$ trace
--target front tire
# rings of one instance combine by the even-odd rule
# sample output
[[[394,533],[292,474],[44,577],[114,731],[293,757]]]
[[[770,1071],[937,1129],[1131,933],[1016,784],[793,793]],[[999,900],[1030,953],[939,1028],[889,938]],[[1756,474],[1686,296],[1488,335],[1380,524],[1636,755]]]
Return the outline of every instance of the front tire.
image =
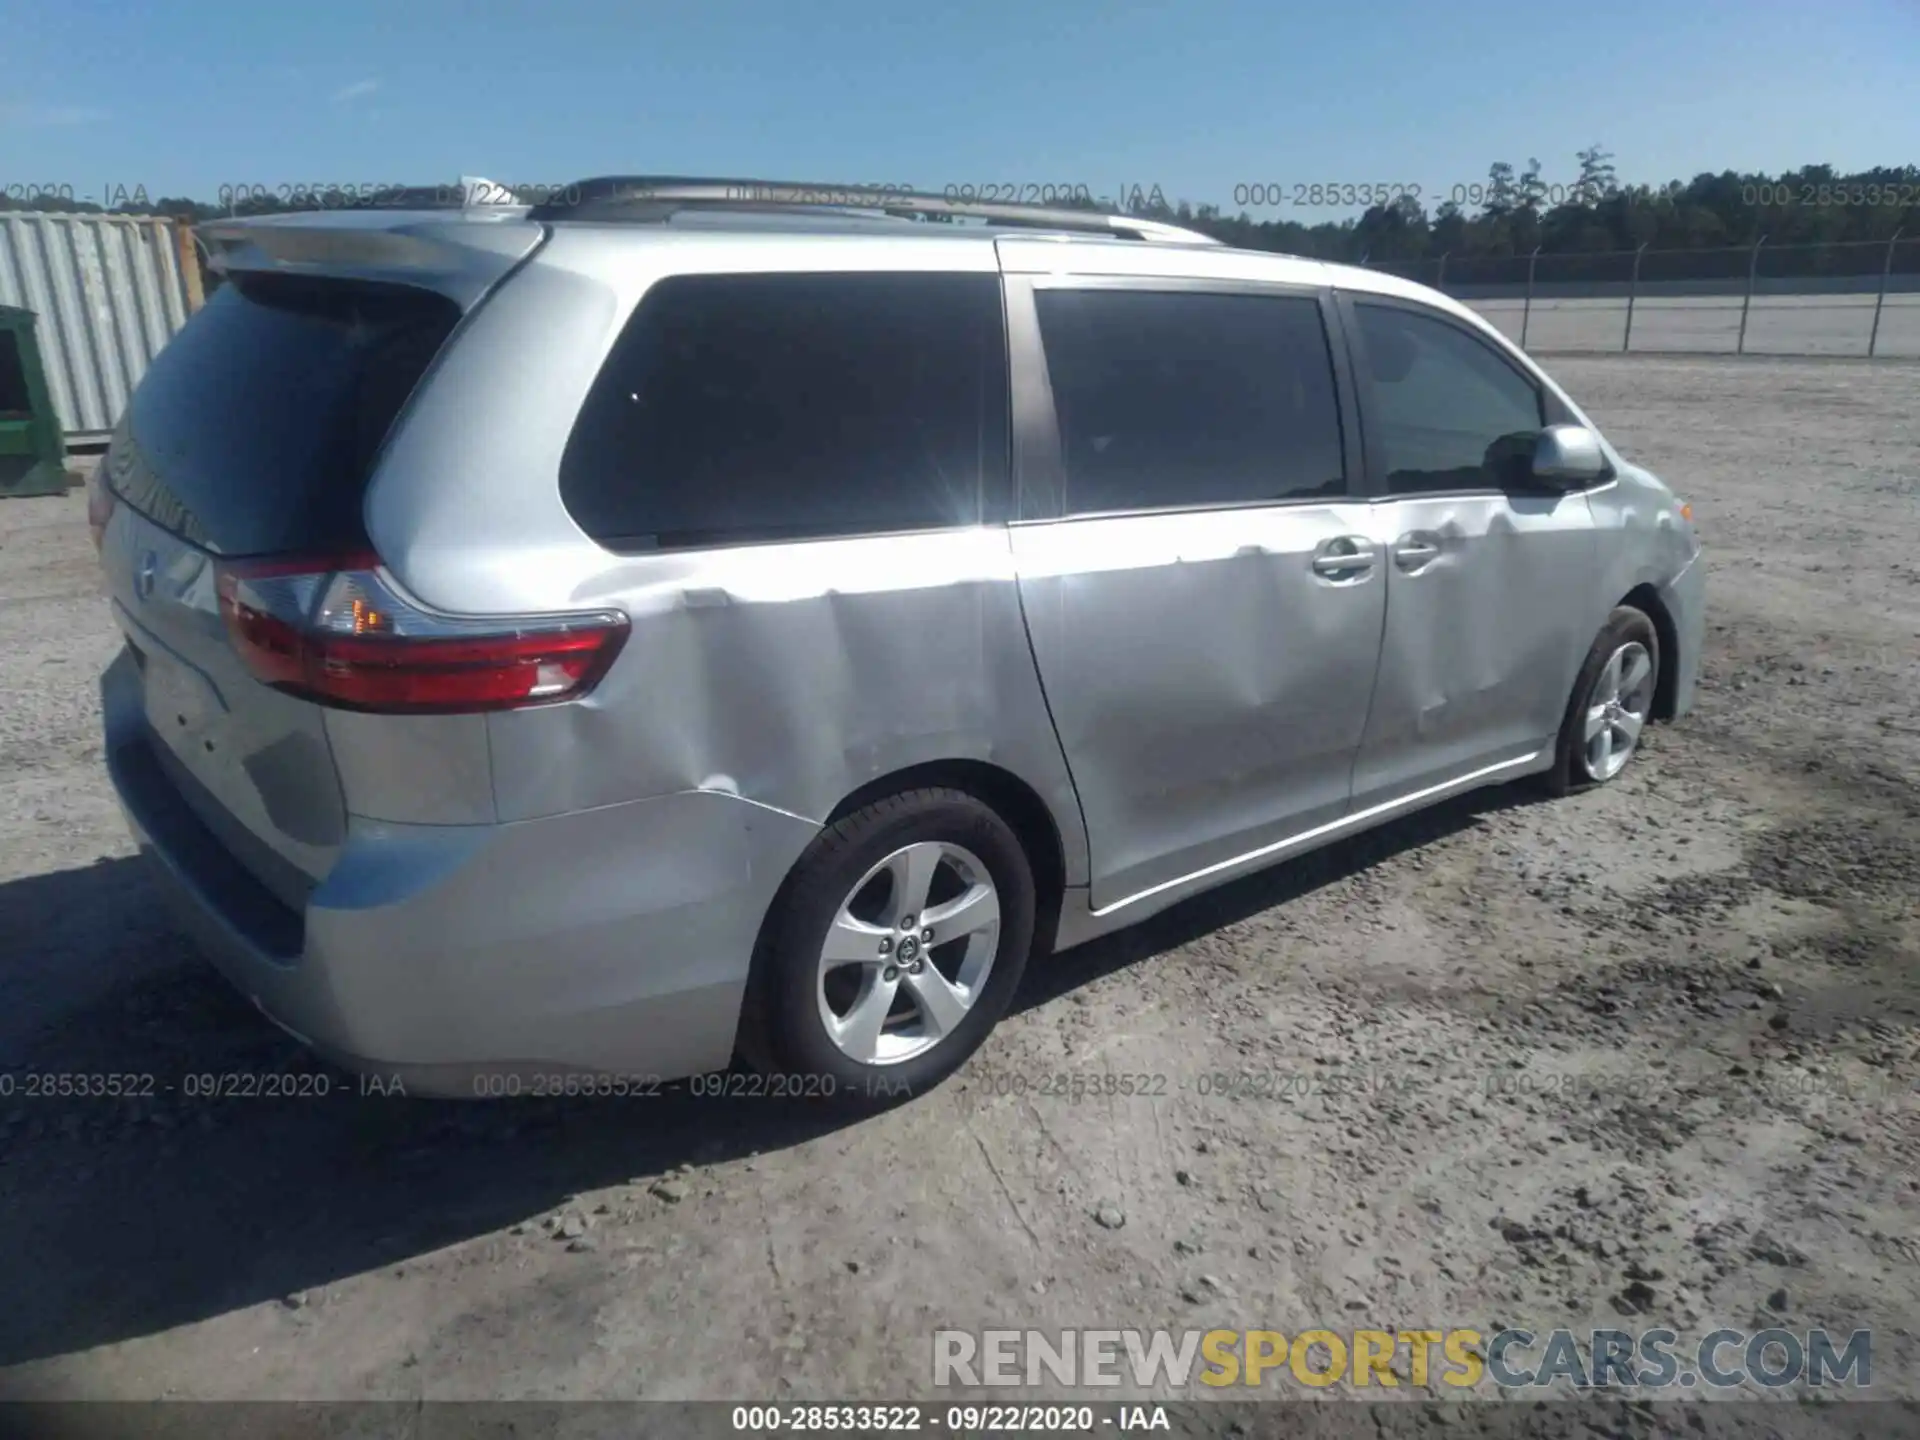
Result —
[[[1548,790],[1556,796],[1608,783],[1620,774],[1636,752],[1657,692],[1661,660],[1658,636],[1650,617],[1634,607],[1622,606],[1613,610],[1580,669],[1557,742],[1555,764],[1546,777]]]
[[[804,1090],[856,1105],[930,1089],[964,1063],[1003,1015],[1020,981],[1033,939],[1036,885],[1020,840],[995,811],[973,796],[947,787],[908,791],[871,803],[827,827],[804,851],[770,913],[754,963],[742,1029],[745,1058],[765,1072],[805,1078]]]

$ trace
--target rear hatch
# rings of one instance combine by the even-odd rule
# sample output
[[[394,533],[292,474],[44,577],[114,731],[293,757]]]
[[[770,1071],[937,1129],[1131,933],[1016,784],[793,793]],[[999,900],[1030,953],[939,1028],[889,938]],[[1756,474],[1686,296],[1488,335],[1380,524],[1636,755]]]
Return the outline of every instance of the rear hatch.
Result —
[[[154,362],[128,407],[101,468],[114,502],[102,536],[102,562],[116,617],[136,654],[155,756],[191,808],[261,883],[296,910],[330,868],[345,838],[346,810],[321,705],[259,682],[230,641],[218,594],[218,567],[242,558],[350,554],[365,548],[361,512],[372,464],[393,421],[462,316],[460,303],[428,289],[373,280],[267,272],[241,273],[223,285]]]

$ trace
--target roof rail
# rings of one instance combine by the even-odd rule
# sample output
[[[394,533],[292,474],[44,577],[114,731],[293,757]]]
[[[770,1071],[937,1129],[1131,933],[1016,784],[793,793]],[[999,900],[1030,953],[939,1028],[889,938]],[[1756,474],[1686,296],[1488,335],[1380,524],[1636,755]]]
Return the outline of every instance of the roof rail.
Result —
[[[532,207],[527,217],[534,220],[581,219],[665,220],[684,210],[757,212],[797,208],[910,217],[979,219],[999,224],[1124,236],[1155,242],[1215,245],[1221,242],[1200,232],[1155,220],[1114,212],[997,202],[960,200],[881,186],[673,176],[613,176],[588,179],[559,188],[551,199]]]

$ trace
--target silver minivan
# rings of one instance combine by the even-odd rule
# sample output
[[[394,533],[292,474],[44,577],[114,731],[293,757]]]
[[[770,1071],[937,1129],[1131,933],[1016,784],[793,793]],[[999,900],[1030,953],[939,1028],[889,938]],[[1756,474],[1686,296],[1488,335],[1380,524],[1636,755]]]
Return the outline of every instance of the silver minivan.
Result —
[[[140,384],[88,499],[124,649],[102,679],[108,766],[133,828],[215,962],[267,1017],[329,1057],[437,1094],[633,1093],[742,1059],[787,1094],[910,1093],[957,1068],[1005,1010],[1028,962],[1128,925],[1192,894],[1474,787],[1538,776],[1558,792],[1618,776],[1646,724],[1689,708],[1702,638],[1702,567],[1687,507],[1609,444],[1551,378],[1462,304],[1392,275],[1216,245],[1201,235],[1130,217],[663,178],[592,183],[544,205],[311,213],[210,227],[222,284]]]

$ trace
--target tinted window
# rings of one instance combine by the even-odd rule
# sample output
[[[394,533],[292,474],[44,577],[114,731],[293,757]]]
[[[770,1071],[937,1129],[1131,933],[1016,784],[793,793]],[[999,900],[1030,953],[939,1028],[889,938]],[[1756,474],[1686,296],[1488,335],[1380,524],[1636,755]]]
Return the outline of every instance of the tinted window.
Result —
[[[999,281],[992,275],[776,274],[680,276],[654,286],[633,315],[582,409],[562,463],[562,496],[581,528],[613,548],[635,549],[963,526],[999,510],[1008,464],[1008,416]]]
[[[1344,488],[1341,437],[1328,345],[1318,303],[1310,297],[1052,289],[1038,291],[1036,300],[1061,434],[1069,513],[1079,513],[1253,502],[1342,493]]]
[[[1394,493],[1509,487],[1523,482],[1533,440],[1543,423],[1540,394],[1534,385],[1485,345],[1449,323],[1398,308],[1361,303],[1354,306],[1371,374],[1374,429],[1383,445],[1388,489]]]
[[[459,307],[444,298],[403,287],[261,275],[225,284],[156,358],[131,401],[106,462],[109,481],[128,503],[217,554],[260,554],[351,545],[362,538],[360,511],[371,462],[399,410],[459,319]]]

